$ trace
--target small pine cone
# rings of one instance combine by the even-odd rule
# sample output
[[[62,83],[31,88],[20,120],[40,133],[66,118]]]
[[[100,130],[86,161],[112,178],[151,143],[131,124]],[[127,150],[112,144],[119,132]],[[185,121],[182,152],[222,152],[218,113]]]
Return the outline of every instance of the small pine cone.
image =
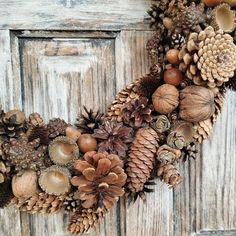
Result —
[[[186,147],[183,148],[182,153],[183,161],[185,161],[191,158],[196,159],[196,158],[198,154],[198,146],[199,144],[193,142],[191,143]]]
[[[167,137],[167,143],[170,147],[181,150],[185,145],[186,142],[185,139],[184,135],[180,133],[176,132],[171,132]]]
[[[171,48],[180,49],[183,45],[185,42],[185,38],[182,34],[178,33],[173,33],[171,36],[171,43],[170,41],[171,45]]]
[[[49,132],[46,126],[36,126],[31,129],[30,129],[27,131],[28,141],[31,142],[36,139],[39,139],[40,140],[40,144],[43,145],[48,145],[49,143]]]
[[[157,152],[157,157],[156,157],[158,161],[164,164],[171,163],[176,162],[174,161],[178,161],[181,156],[181,151],[177,149],[172,148],[165,144],[161,146],[160,146]]]
[[[78,174],[71,179],[71,183],[78,188],[77,195],[82,202],[82,207],[89,209],[91,208],[96,210],[99,209],[110,209],[118,200],[124,193],[123,187],[126,181],[127,176],[126,175],[123,168],[123,163],[118,156],[113,154],[103,153],[97,153],[95,151],[87,152],[82,159],[75,161],[75,169]]]
[[[3,183],[0,183],[0,208],[4,208],[11,200],[13,196],[12,191],[11,185],[11,181],[10,179],[6,179]]]
[[[222,86],[223,83],[229,81],[230,78],[234,76],[234,72],[236,68],[236,46],[233,41],[233,38],[229,34],[225,34],[222,30],[215,32],[213,28],[209,26],[204,30],[199,33],[191,33],[187,41],[184,45],[180,51],[179,56],[181,62],[179,65],[179,69],[184,72],[185,72],[187,77],[192,80],[194,84],[203,86],[207,86],[211,88]],[[211,58],[211,63],[209,63],[209,58]]]
[[[25,115],[22,111],[18,110],[12,110],[6,113],[3,112],[5,111],[0,110],[0,138],[6,140],[10,138],[18,138],[21,133],[25,132],[26,124],[26,119]]]
[[[160,164],[157,171],[157,176],[168,185],[171,187],[175,187],[182,182],[183,178],[180,174],[179,172],[174,165],[170,164],[166,164],[162,163],[164,164]]]
[[[157,133],[161,134],[167,131],[171,128],[171,125],[169,119],[168,120],[167,116],[163,115],[160,115],[153,119],[153,120],[150,125]]]
[[[98,223],[99,220],[104,217],[105,211],[95,211],[91,209],[80,209],[75,212],[70,219],[69,224],[67,230],[72,234],[81,234],[85,232],[86,232],[97,223]]]
[[[63,120],[59,118],[55,118],[50,120],[47,126],[49,134],[49,138],[55,138],[59,136],[65,136],[65,131],[66,129],[69,125]]]
[[[149,127],[140,128],[137,132],[134,140],[130,148],[129,155],[127,160],[126,169],[127,177],[128,175],[127,182],[127,186],[129,191],[134,193],[137,192],[142,192],[144,188],[144,184],[147,182],[150,177],[151,172],[154,166],[155,158],[156,153],[159,146],[158,141],[159,143],[159,138],[157,134],[153,129]]]
[[[2,147],[4,160],[11,166],[15,167],[15,170],[18,172],[24,169],[31,169],[36,171],[41,168],[44,167],[43,158],[45,154],[46,148],[45,146],[40,146],[40,142],[38,138],[33,141],[28,143],[28,139],[25,134],[21,134],[21,136],[17,139],[12,139],[8,142],[3,143]]]
[[[137,79],[137,80],[129,85],[124,89],[116,95],[116,99],[113,101],[111,105],[108,109],[106,116],[108,119],[115,120],[119,122],[121,122],[122,121],[121,112],[125,104],[129,103],[130,101],[140,97],[141,96],[137,93],[138,87],[140,83],[140,79]]]
[[[39,213],[44,213],[42,214],[50,213],[54,213],[59,211],[63,209],[63,203],[65,199],[65,196],[56,196],[47,194],[43,192],[41,192],[27,199],[19,198],[13,198],[11,202],[11,205],[17,208],[21,211],[26,211],[32,214]]]
[[[44,126],[44,122],[42,117],[39,115],[41,114],[39,114],[35,112],[35,113],[30,114],[29,118],[28,119],[27,124],[28,128],[39,127]]]
[[[148,99],[145,97],[140,97],[140,98],[133,100],[132,100],[123,107],[121,114],[123,122],[128,125],[134,128],[139,128],[144,126],[151,122],[152,118],[151,114],[153,110],[153,106],[149,104],[148,103]]]
[[[76,126],[82,133],[88,133],[93,134],[95,129],[99,128],[99,124],[100,126],[103,122],[104,118],[103,113],[102,113],[99,111],[95,112],[92,110],[90,109],[89,111],[84,105],[84,115],[82,112],[80,115],[77,119]]]
[[[193,32],[198,32],[201,30],[201,26],[200,25],[205,23],[206,19],[206,15],[204,13],[204,4],[201,4],[197,5],[193,2],[189,5],[191,6],[183,6],[185,5],[179,6],[179,10],[175,17],[174,17],[173,21],[176,29],[180,31],[185,33],[185,35],[188,35],[190,31]]]
[[[64,201],[63,204],[64,211],[67,213],[76,212],[81,206],[81,200],[79,200],[75,193],[72,193],[67,196],[66,196]]]

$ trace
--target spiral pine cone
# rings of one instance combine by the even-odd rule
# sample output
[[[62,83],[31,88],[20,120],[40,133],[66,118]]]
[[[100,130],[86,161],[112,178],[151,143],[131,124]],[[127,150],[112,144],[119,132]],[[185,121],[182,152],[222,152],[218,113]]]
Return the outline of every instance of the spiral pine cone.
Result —
[[[78,187],[77,195],[82,202],[82,206],[85,208],[102,209],[109,209],[115,204],[119,197],[123,195],[124,193],[123,187],[126,181],[127,177],[123,169],[123,163],[117,155],[105,153],[97,153],[94,151],[85,153],[84,158],[75,162],[75,169],[78,171],[78,175],[73,177],[71,181],[72,185]]]
[[[134,193],[137,192],[142,192],[144,188],[144,184],[147,182],[150,177],[151,172],[154,166],[155,158],[156,153],[159,146],[158,141],[159,143],[159,138],[157,134],[153,129],[149,127],[140,128],[137,132],[134,140],[130,148],[129,156],[128,157],[126,167],[126,172],[128,177],[127,180],[127,187],[129,191]]]
[[[234,76],[234,72],[236,68],[236,46],[233,41],[233,38],[228,34],[224,34],[222,30],[215,32],[212,27],[208,27],[204,30],[199,33],[191,33],[186,44],[184,45],[179,54],[179,57],[182,61],[179,66],[180,70],[186,72],[187,77],[192,80],[197,85],[206,85],[211,88],[218,86],[220,86]]]

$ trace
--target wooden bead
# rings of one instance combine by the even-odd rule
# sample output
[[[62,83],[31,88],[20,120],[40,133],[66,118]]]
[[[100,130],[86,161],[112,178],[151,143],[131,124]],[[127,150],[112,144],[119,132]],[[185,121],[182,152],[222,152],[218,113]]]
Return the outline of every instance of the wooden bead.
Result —
[[[97,142],[95,138],[94,138],[89,134],[82,134],[79,138],[77,142],[80,150],[81,151],[84,153],[91,151],[92,151],[96,150],[97,146]]]
[[[66,136],[76,141],[77,141],[80,136],[81,136],[81,132],[77,129],[74,127],[70,126],[66,128]]]
[[[179,50],[177,49],[171,49],[166,53],[166,57],[168,61],[172,64],[177,64],[179,63],[179,59],[178,54],[179,56]]]
[[[172,85],[177,86],[182,82],[182,72],[179,70],[175,68],[173,68],[166,70],[164,73],[164,79],[165,83]]]

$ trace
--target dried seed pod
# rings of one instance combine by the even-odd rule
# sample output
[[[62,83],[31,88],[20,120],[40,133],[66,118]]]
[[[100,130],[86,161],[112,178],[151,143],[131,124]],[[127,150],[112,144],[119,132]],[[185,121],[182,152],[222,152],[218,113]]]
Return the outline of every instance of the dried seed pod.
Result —
[[[205,120],[209,118],[214,114],[215,110],[214,97],[214,93],[210,90],[204,87],[198,86],[188,86],[180,92],[180,117],[184,120],[192,122],[197,122]]]
[[[63,136],[59,136],[52,141],[49,146],[49,155],[52,161],[56,164],[62,165],[66,165],[72,162],[78,158],[79,154],[79,149],[76,143],[73,139]]]
[[[179,93],[175,86],[167,84],[165,84],[157,88],[157,89],[152,96],[152,100],[153,104],[155,110],[161,114],[167,114],[171,112],[176,109],[179,103]]]
[[[65,168],[54,165],[48,168],[43,171],[42,172],[39,179],[39,184],[40,186],[46,193],[51,194],[58,195],[56,196],[62,195],[66,193],[70,190],[70,176],[71,178],[69,171]]]
[[[35,171],[29,170],[27,170],[17,175],[13,176],[12,183],[12,189],[14,196],[16,196],[18,198],[27,198],[32,196],[37,193],[38,189],[38,179],[37,174]]]
[[[169,130],[171,126],[169,119],[166,117],[168,116],[163,115],[157,116],[156,120],[155,118],[153,122],[151,122],[151,127],[159,133],[163,133]]]
[[[177,149],[172,148],[165,144],[161,146],[160,146],[157,152],[157,157],[156,157],[159,162],[167,164],[165,163],[173,163],[174,161],[178,161],[181,156],[181,151]]]
[[[219,5],[212,11],[212,26],[217,30],[221,29],[222,30],[225,32],[232,32],[235,28],[235,11],[231,10],[230,6],[227,4],[224,3]]]

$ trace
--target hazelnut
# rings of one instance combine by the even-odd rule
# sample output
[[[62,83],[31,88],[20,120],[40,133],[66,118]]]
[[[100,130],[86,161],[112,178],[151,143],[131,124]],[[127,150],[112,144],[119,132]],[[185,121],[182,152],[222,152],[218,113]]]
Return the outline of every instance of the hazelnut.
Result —
[[[164,25],[166,29],[171,29],[173,26],[173,22],[171,18],[166,17],[164,18],[163,19],[163,25]]]
[[[179,59],[178,54],[179,56],[179,50],[177,49],[171,49],[166,53],[166,57],[168,61],[172,64],[177,64],[179,63]]]
[[[218,5],[223,1],[221,0],[203,0],[204,3],[208,6],[214,6]]]
[[[182,73],[179,69],[173,68],[169,68],[171,69],[167,69],[164,73],[164,79],[165,83],[172,85],[177,86],[182,82]]]
[[[96,150],[97,146],[97,142],[95,138],[94,138],[89,134],[82,134],[79,138],[77,142],[80,150],[84,153],[91,151],[92,151]]]

